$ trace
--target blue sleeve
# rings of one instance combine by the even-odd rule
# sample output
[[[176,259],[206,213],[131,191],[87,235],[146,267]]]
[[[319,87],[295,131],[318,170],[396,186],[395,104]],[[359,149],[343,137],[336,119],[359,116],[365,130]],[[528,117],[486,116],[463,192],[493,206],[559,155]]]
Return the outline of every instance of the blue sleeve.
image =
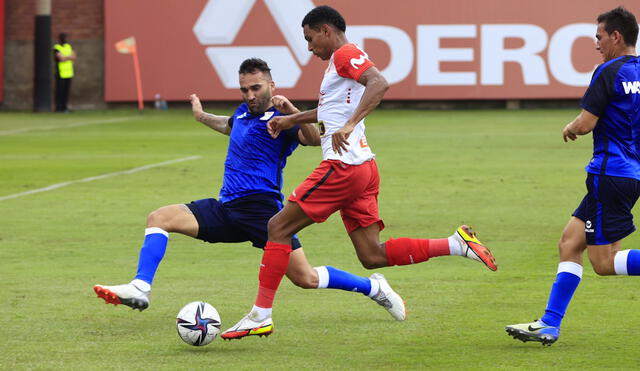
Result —
[[[281,133],[283,136],[284,134],[288,141],[299,142],[299,140],[298,133],[300,129],[298,125],[295,125],[295,126],[289,129],[288,129]]]
[[[613,67],[610,63],[595,70],[590,84],[581,101],[580,105],[582,108],[596,116],[601,117],[614,94],[615,82],[616,76],[619,69]]]
[[[230,128],[233,128],[233,122],[234,116],[232,116],[234,115],[230,116],[228,120],[228,124]]]

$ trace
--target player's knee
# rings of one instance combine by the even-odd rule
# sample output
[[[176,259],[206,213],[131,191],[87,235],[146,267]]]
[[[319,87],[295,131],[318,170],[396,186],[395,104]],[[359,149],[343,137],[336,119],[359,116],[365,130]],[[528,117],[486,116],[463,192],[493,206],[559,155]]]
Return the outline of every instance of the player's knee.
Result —
[[[166,209],[164,208],[160,208],[150,213],[147,217],[147,228],[153,227],[160,228],[164,230],[168,230],[170,226],[169,225],[171,218]]]
[[[380,268],[388,266],[387,265],[386,257],[378,256],[361,256],[363,257],[359,257],[359,259],[362,265],[365,269],[375,269]]]
[[[277,217],[272,217],[268,223],[268,235],[270,240],[279,240],[284,239],[288,237],[286,232],[284,226]]]

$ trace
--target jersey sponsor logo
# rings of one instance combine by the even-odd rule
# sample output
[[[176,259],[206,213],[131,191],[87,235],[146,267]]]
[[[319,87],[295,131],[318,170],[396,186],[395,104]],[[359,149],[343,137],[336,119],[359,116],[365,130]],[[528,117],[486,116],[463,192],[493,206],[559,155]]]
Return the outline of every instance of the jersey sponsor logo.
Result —
[[[359,142],[360,146],[360,148],[366,148],[370,146],[368,144],[365,137],[363,136],[360,140]]]
[[[265,121],[270,119],[274,114],[274,112],[272,111],[267,111],[269,112],[265,112],[263,116],[260,119],[260,120]]]
[[[365,63],[366,59],[365,55],[363,54],[361,54],[359,58],[351,58],[350,62],[352,67],[355,69],[359,69],[360,66]]]
[[[246,117],[247,116],[247,112],[243,113],[243,114],[236,117],[236,119],[242,119]]]
[[[622,84],[626,95],[627,94],[640,94],[640,81],[623,81]]]

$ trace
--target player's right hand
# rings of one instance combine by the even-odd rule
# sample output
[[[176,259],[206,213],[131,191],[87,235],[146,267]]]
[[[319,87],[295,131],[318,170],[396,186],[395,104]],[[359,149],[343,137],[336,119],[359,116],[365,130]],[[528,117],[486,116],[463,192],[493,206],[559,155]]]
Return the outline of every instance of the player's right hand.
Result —
[[[271,98],[271,102],[275,107],[279,111],[284,114],[292,114],[300,111],[289,101],[289,99],[284,96],[280,95],[276,95]]]
[[[273,139],[277,138],[281,131],[286,130],[294,126],[293,120],[290,119],[290,116],[276,116],[267,122],[267,130]]]
[[[568,142],[567,138],[573,141],[574,141],[577,139],[577,135],[572,132],[571,131],[569,127],[570,127],[571,123],[567,125],[566,125],[562,133],[564,142]]]
[[[196,94],[191,94],[189,98],[192,106],[192,110],[194,118],[198,121],[200,121],[200,118],[203,113],[203,110],[201,102],[199,98]]]

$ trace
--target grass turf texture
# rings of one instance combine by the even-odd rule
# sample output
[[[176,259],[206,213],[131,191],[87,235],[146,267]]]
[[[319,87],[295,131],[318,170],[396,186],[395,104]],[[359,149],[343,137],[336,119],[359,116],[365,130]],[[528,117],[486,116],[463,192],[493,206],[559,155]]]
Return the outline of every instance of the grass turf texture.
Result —
[[[246,243],[213,245],[172,233],[166,255],[156,276],[150,309],[143,312],[103,304],[92,291],[93,284],[127,283],[134,275],[147,214],[160,206],[218,195],[228,139],[193,121],[188,111],[148,112],[141,116],[125,110],[64,115],[0,114],[0,139],[0,197],[65,182],[195,155],[202,158],[65,187],[51,191],[0,201],[0,279],[2,327],[0,369],[329,369],[398,369],[421,368],[448,369],[531,369],[547,367],[569,369],[636,368],[635,346],[640,318],[636,278],[598,278],[585,260],[585,276],[569,308],[559,342],[549,348],[513,340],[504,333],[504,325],[530,321],[542,315],[557,266],[557,241],[566,221],[585,193],[583,168],[590,157],[591,136],[569,144],[562,143],[561,129],[578,111],[471,111],[447,112],[378,110],[367,120],[368,140],[375,152],[382,176],[380,210],[387,226],[381,237],[448,237],[460,223],[473,224],[481,240],[494,250],[500,269],[494,274],[479,263],[457,257],[442,257],[414,266],[379,269],[407,302],[408,321],[394,322],[386,311],[362,295],[332,290],[301,290],[284,279],[275,304],[275,333],[270,337],[227,342],[218,339],[204,348],[188,347],[176,334],[174,319],[181,306],[195,300],[206,300],[220,311],[224,330],[246,314],[255,298],[260,251]],[[326,223],[309,227],[299,234],[311,265],[332,265],[367,277],[371,272],[361,268],[338,216],[332,216]],[[301,148],[291,157],[284,175],[286,195],[320,162],[320,148]],[[625,248],[639,247],[637,234],[625,240]],[[115,122],[80,126],[76,124],[103,120]]]

